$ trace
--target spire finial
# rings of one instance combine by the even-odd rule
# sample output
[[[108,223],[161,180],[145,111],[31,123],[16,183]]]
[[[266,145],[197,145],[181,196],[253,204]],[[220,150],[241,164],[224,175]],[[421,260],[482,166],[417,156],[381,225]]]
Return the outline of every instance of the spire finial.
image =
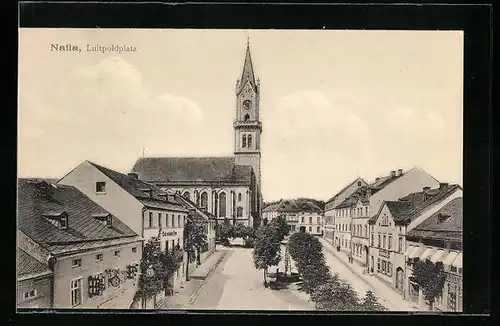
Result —
[[[249,47],[249,36],[247,36],[247,47]]]

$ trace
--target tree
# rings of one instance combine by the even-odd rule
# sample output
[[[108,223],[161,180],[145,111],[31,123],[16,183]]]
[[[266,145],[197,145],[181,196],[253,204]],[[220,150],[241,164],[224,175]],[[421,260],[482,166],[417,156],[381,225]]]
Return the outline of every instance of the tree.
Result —
[[[263,226],[257,231],[257,235],[255,240],[253,254],[254,265],[256,269],[262,269],[264,274],[264,284],[267,288],[267,271],[269,267],[278,265],[281,259],[280,255],[281,249],[280,243],[277,239],[275,230],[272,228],[267,226]]]
[[[378,302],[377,298],[372,291],[368,290],[366,293],[360,306],[360,309],[364,311],[383,311],[387,310],[385,307]]]
[[[139,279],[139,283],[138,290],[135,295],[136,300],[142,300],[142,306],[144,307],[147,301],[151,299],[155,300],[154,305],[156,305],[156,296],[162,291],[170,293],[171,287],[170,280],[173,275],[178,269],[182,260],[182,253],[179,248],[176,252],[175,248],[172,252],[162,252],[160,242],[158,237],[153,237],[148,240],[143,249],[143,255],[140,264],[140,269],[141,273]],[[178,255],[180,251],[181,256]]]
[[[204,221],[192,212],[188,214],[186,222],[184,226],[184,249],[187,253],[186,276],[186,281],[189,281],[189,264],[193,262],[196,258],[197,251],[205,244],[207,243],[207,233],[205,232]]]
[[[324,264],[324,257],[321,244],[317,238],[309,234],[299,232],[291,235],[288,244],[290,254],[292,258],[295,262],[299,273],[303,273],[304,268],[309,265],[320,264]]]
[[[303,282],[302,287],[305,292],[310,294],[319,286],[329,281],[331,277],[329,269],[323,261],[317,261],[302,267],[300,272],[302,276]]]
[[[422,289],[423,294],[425,299],[429,304],[432,311],[435,299],[441,295],[444,284],[446,279],[446,275],[444,271],[443,264],[440,262],[434,263],[427,259],[425,261],[417,260],[414,265],[412,275],[410,279],[419,285]]]
[[[280,216],[277,218],[272,220],[270,224],[274,227],[275,227],[277,231],[277,235],[279,239],[279,241],[283,241],[284,237],[288,235],[290,229],[285,217],[284,216]]]
[[[315,303],[316,310],[329,311],[356,311],[361,310],[357,294],[349,284],[339,279],[337,275],[318,287],[311,293],[310,299]]]

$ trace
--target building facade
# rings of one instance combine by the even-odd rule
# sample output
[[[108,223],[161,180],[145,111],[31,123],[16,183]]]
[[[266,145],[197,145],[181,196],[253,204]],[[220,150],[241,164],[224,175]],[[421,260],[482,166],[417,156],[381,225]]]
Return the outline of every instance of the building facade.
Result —
[[[335,219],[337,215],[335,207],[344,201],[348,197],[352,195],[357,189],[363,186],[365,186],[368,184],[361,178],[357,178],[341,190],[331,198],[325,203],[324,214],[324,238],[328,240],[331,244],[335,245],[334,234],[335,233],[337,224],[335,223]]]
[[[428,310],[432,307],[425,301],[423,295],[422,290],[418,284],[412,280],[413,268],[416,260],[424,260],[428,259],[435,264],[442,264],[446,277],[442,293],[435,301],[431,310],[442,311],[460,312],[463,310],[462,285],[463,266],[462,239],[463,231],[462,227],[463,223],[463,200],[461,196],[453,199],[423,222],[407,233],[406,237],[407,249],[405,253],[406,259],[406,273],[405,283],[407,290],[406,300],[415,304]]]
[[[184,248],[183,231],[187,216],[188,210],[177,201],[173,195],[169,195],[157,187],[137,179],[135,175],[129,175],[123,174],[89,161],[84,161],[60,180],[57,184],[74,186],[102,207],[121,219],[129,227],[142,237],[146,242],[153,237],[158,237],[162,250],[172,250],[176,247],[180,249]],[[172,281],[174,288],[179,289],[185,279],[184,271],[186,262],[184,260]]]
[[[249,45],[247,44],[246,53],[241,78],[236,81],[236,118],[233,123],[234,135],[234,157],[197,157],[193,158],[171,157],[152,158],[148,157],[138,159],[132,170],[142,180],[154,184],[171,193],[179,193],[217,217],[218,224],[227,219],[233,224],[237,223],[256,227],[260,225],[262,205],[261,184],[261,151],[260,138],[262,131],[262,124],[259,117],[260,107],[260,81],[255,77]]]
[[[462,189],[457,185],[449,185],[442,182],[439,187],[433,189],[426,187],[420,192],[412,193],[401,198],[397,201],[385,201],[380,208],[376,215],[369,220],[370,228],[370,247],[369,252],[370,256],[369,271],[405,297],[409,296],[407,281],[408,275],[406,262],[408,258],[420,257],[423,252],[409,250],[406,235],[416,227],[453,200],[462,196]]]
[[[321,236],[323,233],[323,213],[322,209],[310,200],[301,198],[297,199],[283,199],[279,202],[266,207],[263,212],[270,223],[275,218],[282,216],[285,218],[290,228],[290,233],[299,232],[299,231]]]
[[[20,250],[18,264],[23,264],[17,279],[23,280],[18,285],[18,293],[23,293],[19,306],[44,307],[50,302],[50,307],[59,308],[92,308],[101,309],[118,308],[125,309],[131,307],[137,288],[138,268],[142,253],[142,238],[114,215],[100,206],[74,187],[65,185],[19,180],[18,189],[18,246]],[[36,276],[28,278],[26,274],[27,265],[35,267],[32,273]]]

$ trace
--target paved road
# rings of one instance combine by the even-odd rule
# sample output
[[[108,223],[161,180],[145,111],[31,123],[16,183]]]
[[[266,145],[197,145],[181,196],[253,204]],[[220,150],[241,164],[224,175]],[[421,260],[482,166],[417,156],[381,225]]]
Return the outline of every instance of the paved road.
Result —
[[[263,271],[254,269],[252,254],[252,249],[242,248],[227,248],[229,251],[224,259],[208,278],[198,294],[195,301],[190,305],[184,308],[191,309],[209,309],[232,310],[313,310],[313,304],[305,299],[303,295],[298,295],[289,290],[282,290],[278,291],[269,289],[263,286]]]

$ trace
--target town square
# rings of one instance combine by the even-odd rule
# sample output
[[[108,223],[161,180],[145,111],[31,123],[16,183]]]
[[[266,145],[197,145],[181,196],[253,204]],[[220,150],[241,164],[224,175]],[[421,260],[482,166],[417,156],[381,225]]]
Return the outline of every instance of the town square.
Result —
[[[17,309],[89,309],[269,311],[463,312],[462,59],[463,33],[458,31],[369,31],[126,29],[21,29],[19,39],[19,82],[17,224]]]

